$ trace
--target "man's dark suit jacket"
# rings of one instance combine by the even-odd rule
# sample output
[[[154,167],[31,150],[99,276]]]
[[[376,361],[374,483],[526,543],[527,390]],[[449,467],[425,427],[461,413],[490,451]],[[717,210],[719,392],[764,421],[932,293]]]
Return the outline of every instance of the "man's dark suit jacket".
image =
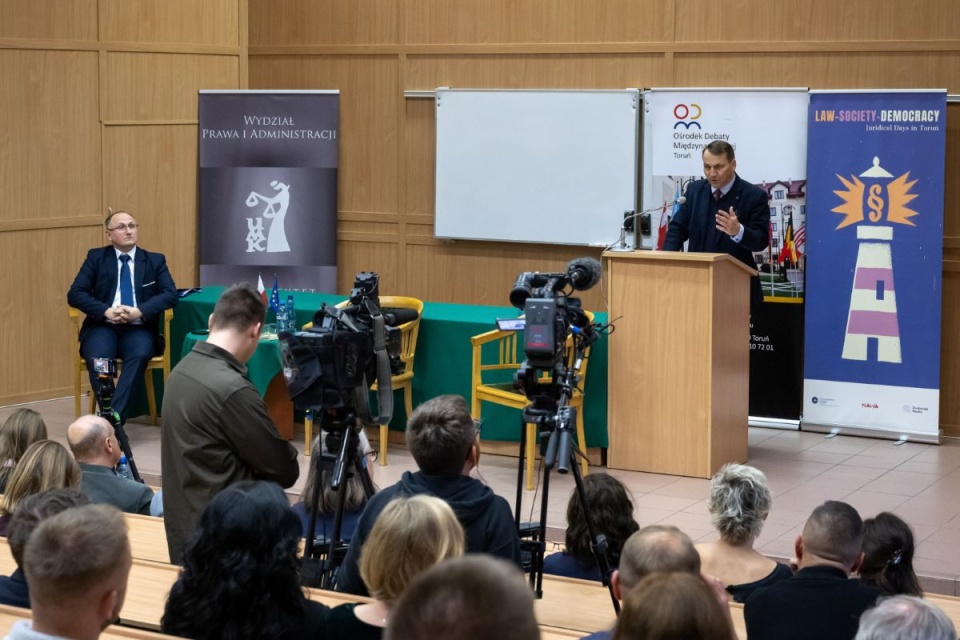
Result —
[[[752,640],[853,640],[857,633],[860,615],[874,605],[880,593],[878,589],[849,578],[842,569],[826,566],[814,566],[802,569],[791,578],[779,581],[775,585],[757,590],[747,600],[744,607],[744,618],[748,637]]]
[[[733,184],[728,192],[719,203],[714,200],[709,182],[704,179],[691,183],[686,190],[686,200],[670,222],[663,247],[664,251],[681,251],[685,241],[689,240],[688,252],[728,253],[753,269],[758,268],[752,254],[763,250],[769,245],[770,231],[770,213],[768,196],[762,189],[736,176]],[[716,215],[719,209],[727,211],[732,205],[740,223],[745,229],[740,243],[736,243],[727,234],[716,229]],[[758,277],[753,277],[751,284],[751,306],[754,310],[763,299]]]
[[[103,314],[112,306],[118,284],[118,267],[115,247],[111,245],[90,250],[67,294],[68,304],[87,314],[80,330],[80,342],[92,326],[107,324]],[[176,288],[163,255],[146,251],[138,246],[135,254],[133,283],[137,307],[141,311],[143,324],[159,337],[159,325],[164,311],[175,306],[178,300]],[[157,354],[163,351],[162,344],[158,339]]]

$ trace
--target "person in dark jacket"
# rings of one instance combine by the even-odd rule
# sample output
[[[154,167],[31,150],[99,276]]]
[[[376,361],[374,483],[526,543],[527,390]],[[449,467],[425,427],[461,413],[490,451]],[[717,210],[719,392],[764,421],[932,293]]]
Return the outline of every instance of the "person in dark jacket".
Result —
[[[862,562],[863,523],[855,508],[843,502],[827,501],[812,512],[795,544],[799,570],[793,577],[754,592],[745,602],[744,617],[748,637],[752,640],[799,640],[809,638],[825,640],[853,640],[857,633],[860,616],[875,604],[880,593],[879,589],[849,578],[849,573],[857,571]]]
[[[88,504],[88,498],[72,489],[54,489],[26,497],[20,504],[10,523],[8,537],[11,553],[17,566],[16,570],[9,576],[0,576],[0,604],[30,609],[29,589],[23,569],[24,552],[29,536],[43,520],[71,508]]]
[[[371,498],[362,514],[337,578],[336,590],[359,595],[369,595],[359,572],[360,551],[378,515],[392,499],[399,496],[428,495],[440,498],[450,505],[464,529],[466,536],[466,551],[488,553],[520,564],[520,546],[513,515],[508,503],[489,488],[469,475],[478,462],[480,454],[477,428],[470,415],[466,401],[459,395],[443,395],[421,404],[409,418],[406,431],[406,443],[419,469],[415,473],[405,472],[398,483],[381,491]]]

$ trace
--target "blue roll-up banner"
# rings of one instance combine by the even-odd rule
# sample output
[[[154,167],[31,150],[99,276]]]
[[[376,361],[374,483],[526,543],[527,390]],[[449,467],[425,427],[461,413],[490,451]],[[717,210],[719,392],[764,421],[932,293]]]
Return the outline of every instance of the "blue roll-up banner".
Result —
[[[803,428],[935,442],[939,440],[939,400],[946,112],[946,91],[940,90],[868,92],[811,92],[808,147],[806,315]]]
[[[241,280],[256,283],[261,274],[268,287],[275,276],[282,288],[335,292],[337,283],[337,197],[339,153],[339,91],[200,91],[199,102],[199,235],[200,281],[202,285],[227,285]]]

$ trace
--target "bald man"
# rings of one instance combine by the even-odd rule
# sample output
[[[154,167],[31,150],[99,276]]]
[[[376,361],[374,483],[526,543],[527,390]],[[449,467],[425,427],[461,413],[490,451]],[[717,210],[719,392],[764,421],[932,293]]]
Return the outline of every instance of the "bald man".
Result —
[[[118,475],[115,469],[120,459],[121,453],[120,446],[111,424],[104,419],[94,415],[85,415],[78,419],[67,428],[67,440],[83,474],[81,491],[91,502],[110,504],[127,513],[151,515],[151,505],[154,495],[153,491],[145,485]]]
[[[862,548],[863,520],[852,506],[838,501],[829,501],[815,508],[794,544],[799,570],[793,577],[756,591],[745,603],[744,612],[747,634],[751,640],[789,640],[811,638],[826,640],[853,640],[857,633],[860,616],[875,603],[880,593],[878,589],[849,578],[850,573],[858,570],[863,558]]]

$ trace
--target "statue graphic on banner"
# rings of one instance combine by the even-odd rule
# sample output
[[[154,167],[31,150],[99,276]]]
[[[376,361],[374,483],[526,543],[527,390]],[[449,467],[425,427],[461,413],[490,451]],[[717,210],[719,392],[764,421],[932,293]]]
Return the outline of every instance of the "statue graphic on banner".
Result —
[[[254,207],[261,203],[266,204],[261,217],[247,218],[248,229],[247,242],[247,252],[266,252],[270,253],[289,252],[290,248],[285,233],[284,222],[289,204],[289,185],[274,179],[269,185],[278,192],[273,197],[265,196],[254,191],[249,194],[245,202],[248,207]],[[263,218],[271,219],[268,235],[264,235]],[[265,241],[267,246],[262,246]]]

